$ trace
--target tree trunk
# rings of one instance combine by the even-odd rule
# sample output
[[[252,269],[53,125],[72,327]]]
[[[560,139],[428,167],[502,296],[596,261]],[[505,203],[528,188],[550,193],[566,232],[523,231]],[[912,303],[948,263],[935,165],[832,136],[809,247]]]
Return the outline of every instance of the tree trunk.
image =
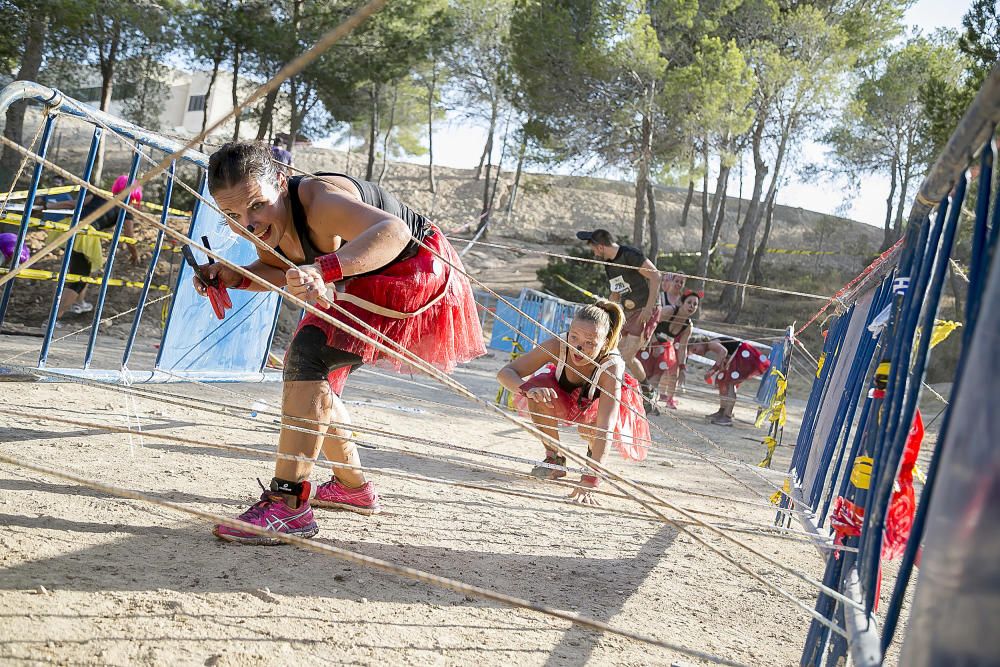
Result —
[[[374,173],[375,155],[375,148],[377,139],[380,120],[379,115],[379,102],[380,90],[378,84],[372,86],[370,93],[370,101],[371,105],[370,109],[368,147],[368,154],[365,180],[371,181]]]
[[[774,165],[772,177],[762,207],[758,207],[749,238],[751,246],[754,241],[761,221],[773,208],[789,139],[797,124],[797,112],[794,106],[782,128]],[[726,322],[735,322],[740,313],[745,300],[746,288],[742,285],[737,287],[734,302],[727,316]],[[754,262],[750,261],[745,263],[739,282],[744,283],[750,282]],[[766,251],[766,242],[763,247]]]
[[[884,223],[884,232],[882,245],[880,250],[883,252],[891,246],[893,242],[892,237],[892,218],[893,206],[897,184],[898,155],[894,155],[891,166],[891,178],[889,194],[886,200],[886,211]]]
[[[686,227],[690,208],[693,198],[695,185],[693,179],[689,178],[689,183],[680,221],[678,226]]]
[[[689,165],[688,177],[689,183],[680,221],[679,224],[680,227],[686,227],[690,208],[693,198],[695,184],[693,178],[693,174],[695,166],[695,152],[693,147],[692,147],[690,164]]]
[[[102,77],[99,110],[109,113],[112,100],[114,79],[120,43],[120,23],[116,20],[112,22],[111,33],[107,53],[103,52],[103,45],[99,45],[100,72]],[[102,179],[105,157],[106,138],[102,135],[99,148],[92,173],[91,182],[99,185]]]
[[[233,69],[231,95],[232,99],[232,104],[234,109],[239,105],[238,88],[239,76],[242,58],[241,48],[237,48],[233,53]],[[234,116],[234,127],[232,141],[239,141],[241,120],[241,113],[237,112]]]
[[[24,42],[24,49],[16,80],[37,81],[45,48],[48,26],[48,18],[44,11],[34,11],[31,16]],[[20,146],[23,139],[23,128],[27,102],[16,102],[7,108],[4,136]],[[6,190],[17,185],[12,183],[22,159],[22,155],[5,145],[0,162],[0,186]]]
[[[646,194],[648,205],[648,216],[647,218],[650,236],[650,246],[649,259],[656,265],[660,249],[658,232],[656,223],[657,223],[655,196],[653,185],[651,181],[647,180]]]
[[[752,149],[755,168],[753,193],[738,234],[737,245],[725,278],[732,282],[740,282],[746,268],[750,251],[760,218],[758,214],[764,182],[769,170],[763,159],[761,147],[767,116],[761,115],[756,122],[752,136]],[[722,304],[728,311],[727,322],[735,311],[734,306],[737,300],[737,289],[732,285],[726,285],[723,289],[721,298]]]
[[[389,141],[393,128],[396,108],[398,97],[398,86],[393,86],[393,93],[389,119],[383,142],[382,161],[381,170],[377,181],[378,185],[382,185],[388,169],[388,151]]]
[[[765,217],[765,225],[761,240],[754,255],[750,273],[751,282],[755,284],[762,284],[763,280],[762,264],[763,258],[766,252],[773,221],[773,215],[776,201],[776,197],[772,196],[767,202]]]
[[[437,194],[437,186],[435,177],[434,166],[433,129],[434,110],[434,106],[437,78],[437,71],[436,60],[432,58],[431,67],[431,77],[428,92],[428,148],[429,164],[428,168],[429,188],[432,194]]]
[[[495,96],[491,104],[491,115],[488,133],[487,141],[475,174],[475,180],[479,180],[482,175],[483,166],[491,156],[493,144],[495,129],[499,111],[497,102]],[[487,174],[487,180],[490,178]]]
[[[720,151],[720,169],[716,185],[711,215],[705,217],[703,212],[701,245],[698,263],[698,275],[703,278],[707,278],[711,257],[716,250],[725,214],[726,200],[728,192],[728,184],[731,167],[724,164],[721,158],[722,153]],[[707,196],[703,196],[703,208],[707,208]]]
[[[213,66],[205,95],[203,109],[203,114],[200,134],[204,134],[207,127],[209,115],[211,97],[224,53],[223,49],[224,41],[220,39],[217,50],[213,55]],[[200,149],[204,152],[204,143]]]
[[[273,140],[273,134],[269,133],[269,129],[273,127],[273,116],[279,89],[274,89],[265,96],[264,103],[261,114],[260,123],[256,137],[257,140],[263,140],[269,137]],[[289,150],[292,150],[290,145]]]
[[[518,155],[518,159],[506,213],[508,223],[509,223],[516,209],[516,199],[519,193],[520,182],[522,174],[523,165],[526,153],[527,141],[527,135],[522,129],[522,136]]]
[[[904,211],[908,193],[908,189],[912,176],[912,162],[913,160],[911,147],[913,143],[909,143],[906,148],[906,157],[902,167],[902,176],[900,188],[900,194],[894,220],[893,229],[893,242],[901,237],[902,231]]]
[[[956,321],[960,321],[964,315],[964,310],[962,302],[962,281],[949,261],[949,282],[954,301],[954,316]]]
[[[726,168],[724,174],[720,170],[720,178],[716,186],[717,193],[721,190],[721,197],[717,195],[719,204],[715,215],[712,219],[712,233],[710,243],[708,247],[705,267],[706,271],[705,275],[707,278],[707,272],[711,259],[718,251],[718,247],[720,240],[721,232],[725,222],[728,191],[729,176],[731,173],[731,168]]]
[[[647,93],[647,100],[646,109],[642,119],[641,133],[641,142],[635,196],[635,207],[633,225],[633,243],[635,247],[641,249],[644,244],[644,233],[647,222],[646,217],[646,208],[647,188],[652,159],[652,146],[653,124],[652,115],[655,86],[651,84]]]

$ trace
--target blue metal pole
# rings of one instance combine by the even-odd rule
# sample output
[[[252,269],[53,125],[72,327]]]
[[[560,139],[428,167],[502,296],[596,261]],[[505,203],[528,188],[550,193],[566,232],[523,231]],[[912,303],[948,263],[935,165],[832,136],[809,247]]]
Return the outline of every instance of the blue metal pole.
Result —
[[[38,368],[45,368],[57,317],[58,311],[65,284],[65,280],[76,238],[75,233],[67,241],[55,292],[38,361]],[[90,148],[81,179],[89,183],[103,132],[102,128],[95,128]],[[88,192],[86,188],[81,188],[72,215],[70,225],[74,227],[79,221],[82,213],[82,209]]]
[[[167,317],[167,324],[163,329],[156,359],[154,364],[154,368],[159,368],[164,350],[164,346],[171,318],[172,318],[175,300],[171,298],[170,308]],[[193,207],[191,217],[191,221],[186,235],[189,239],[196,225],[202,204],[202,200],[196,197]],[[198,192],[202,194],[206,193],[207,177],[207,172],[202,171],[202,175],[198,190]],[[180,287],[180,281],[184,270],[179,270],[177,274],[177,282],[171,287],[176,295]]]
[[[889,286],[890,280],[885,278],[878,288],[869,308],[866,318],[866,331],[862,333],[863,338],[860,355],[855,359],[860,371],[847,397],[849,409],[844,421],[843,439],[838,449],[837,460],[832,469],[833,473],[827,487],[826,498],[819,516],[818,525],[823,527],[842,470],[844,458],[859,404],[864,402],[863,398],[864,388],[870,384],[875,368],[875,355],[878,345],[878,339],[867,334],[867,328],[878,314],[885,308],[886,295],[890,293]]]
[[[21,223],[12,257],[10,271],[15,270],[20,264],[20,256],[29,225],[31,212],[34,205],[38,186],[43,170],[42,162],[36,162],[24,206]],[[41,158],[45,158],[51,138],[56,116],[49,114],[46,118],[42,137],[38,153]],[[6,284],[0,303],[0,328],[3,325],[14,285],[14,279]]]
[[[893,592],[886,610],[882,638],[883,652],[890,645],[894,637],[907,588],[911,577],[916,557],[922,543],[928,514],[950,427],[952,411],[950,405],[945,411],[934,450],[916,511],[908,542],[901,561]],[[977,206],[976,228],[973,236],[982,238],[985,244],[981,249],[983,260],[970,266],[970,289],[966,310],[966,326],[962,348],[956,369],[951,396],[957,396],[963,383],[969,346],[976,324],[989,270],[990,262],[997,241],[996,226],[1000,221],[1000,196],[994,204],[992,233],[986,235],[988,207]],[[980,191],[991,188],[991,173],[981,172]],[[993,148],[991,140],[984,150],[984,164],[988,152],[991,166],[993,159]],[[977,286],[978,292],[973,294],[972,285]]]
[[[165,232],[161,227],[158,233],[143,287],[140,294],[136,311],[122,357],[122,367],[126,366],[129,360],[142,316],[161,250]],[[165,195],[162,204],[163,208],[160,219],[161,224],[167,224],[173,189],[176,164],[172,161],[167,174]]]
[[[866,591],[867,611],[874,607],[875,588],[882,543],[884,522],[897,472],[920,393],[920,385],[925,374],[931,336],[950,255],[953,246],[968,180],[964,174],[959,180],[938,251],[932,274],[927,282],[927,295],[924,300],[923,333],[917,348],[913,368],[908,374],[908,390],[903,397],[905,403],[901,406],[897,417],[892,439],[886,452],[885,465],[872,479],[877,480],[875,490],[866,510],[866,526],[875,528],[866,534],[867,550],[863,557],[869,564],[874,563],[873,569],[868,571],[869,587]]]
[[[111,240],[98,297],[95,304],[91,330],[84,360],[83,369],[89,369],[93,356],[94,349],[99,331],[101,317],[106,298],[109,282],[126,213],[125,208],[119,208],[118,218]],[[135,181],[140,161],[142,148],[140,144],[136,144],[127,182],[129,187]],[[126,197],[126,202],[130,201]]]
[[[990,241],[986,222],[989,210],[995,152],[992,139],[983,147],[976,211],[976,224],[973,231],[966,316],[965,329],[963,333],[963,347],[968,346],[978,317],[979,305],[984,289],[986,274],[984,267],[988,266]],[[995,206],[993,213],[993,240],[997,232],[996,226],[1000,221],[1000,206]]]

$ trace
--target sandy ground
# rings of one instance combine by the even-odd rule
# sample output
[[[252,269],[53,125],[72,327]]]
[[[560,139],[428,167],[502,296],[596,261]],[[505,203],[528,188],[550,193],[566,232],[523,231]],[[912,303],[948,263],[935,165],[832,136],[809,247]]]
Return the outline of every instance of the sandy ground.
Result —
[[[696,658],[580,629],[538,614],[488,603],[291,548],[236,547],[216,541],[203,521],[139,501],[123,500],[9,466],[0,466],[0,560],[0,660],[6,663],[247,665],[294,661],[298,663],[431,664],[700,664]],[[673,527],[607,510],[638,509],[624,499],[604,499],[606,510],[564,504],[565,487],[460,464],[476,462],[524,472],[529,466],[375,437],[361,454],[384,498],[385,512],[373,517],[317,510],[320,541],[603,620],[620,627],[752,665],[796,664],[808,624],[803,613]],[[64,383],[0,383],[0,402],[26,416],[0,416],[0,446],[6,454],[191,507],[232,516],[257,496],[256,476],[267,480],[275,435],[267,417],[250,417],[251,404],[278,401],[277,384],[210,387],[167,385],[155,390],[214,400],[240,408],[229,417],[137,398],[144,438],[106,434],[99,429],[55,424],[28,415],[54,414],[104,424],[123,425],[129,410],[125,393]],[[661,443],[642,464],[610,463],[641,481],[667,485],[662,496],[683,507],[709,513],[698,515],[791,567],[818,578],[823,567],[817,551],[803,538],[770,530],[774,513],[763,504],[779,474],[754,472],[735,463],[721,464],[744,483],[738,483],[673,443],[708,454],[757,461],[761,450],[749,407],[738,408],[741,423],[731,430],[711,426],[699,416],[714,409],[707,396],[690,394],[675,415],[653,418],[668,434],[655,436]],[[357,422],[492,452],[537,458],[540,446],[510,424],[468,408],[469,402],[441,391],[361,372],[346,393]],[[813,587],[697,527],[698,534],[813,606]],[[499,358],[485,358],[459,370],[456,377],[480,396],[493,398]],[[261,448],[260,458],[156,440],[158,432]],[[416,473],[438,481],[410,481],[386,476],[395,470]],[[790,447],[778,449],[774,470],[786,469]],[[740,503],[689,495],[688,491],[748,501]],[[453,481],[472,483],[489,489],[453,487]],[[5,352],[25,343],[3,339]],[[583,450],[575,434],[566,441]]]

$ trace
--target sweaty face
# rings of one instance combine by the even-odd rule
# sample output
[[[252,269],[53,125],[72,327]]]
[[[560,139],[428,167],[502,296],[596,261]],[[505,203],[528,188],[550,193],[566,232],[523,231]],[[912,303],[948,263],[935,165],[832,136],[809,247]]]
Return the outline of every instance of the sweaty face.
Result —
[[[272,248],[277,246],[287,229],[290,219],[285,196],[286,188],[284,177],[279,175],[278,184],[253,178],[249,178],[234,186],[212,193],[219,208],[231,218],[227,222],[236,232],[248,236],[254,236]]]
[[[594,358],[606,341],[606,333],[600,330],[595,322],[579,320],[572,320],[567,339],[570,348],[569,353],[570,360],[576,365],[588,364],[587,357]]]
[[[699,298],[696,296],[690,296],[682,302],[681,310],[687,317],[691,317],[698,309],[700,302]]]

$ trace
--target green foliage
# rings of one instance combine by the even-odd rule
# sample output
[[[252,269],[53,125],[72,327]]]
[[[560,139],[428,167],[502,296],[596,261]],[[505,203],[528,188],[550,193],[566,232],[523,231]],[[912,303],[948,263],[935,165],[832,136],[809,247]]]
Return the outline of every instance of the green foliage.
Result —
[[[660,253],[655,262],[658,269],[663,272],[677,272],[692,276],[699,275],[699,255],[692,253]],[[710,257],[707,277],[722,277],[724,269],[721,253],[716,252]]]
[[[602,266],[591,262],[582,262],[549,257],[547,265],[535,273],[544,290],[564,299],[576,302],[587,301],[588,297],[559,279],[560,276],[598,296],[607,297],[608,288],[606,274]],[[579,258],[593,259],[592,253],[585,248],[571,247],[567,254]]]

